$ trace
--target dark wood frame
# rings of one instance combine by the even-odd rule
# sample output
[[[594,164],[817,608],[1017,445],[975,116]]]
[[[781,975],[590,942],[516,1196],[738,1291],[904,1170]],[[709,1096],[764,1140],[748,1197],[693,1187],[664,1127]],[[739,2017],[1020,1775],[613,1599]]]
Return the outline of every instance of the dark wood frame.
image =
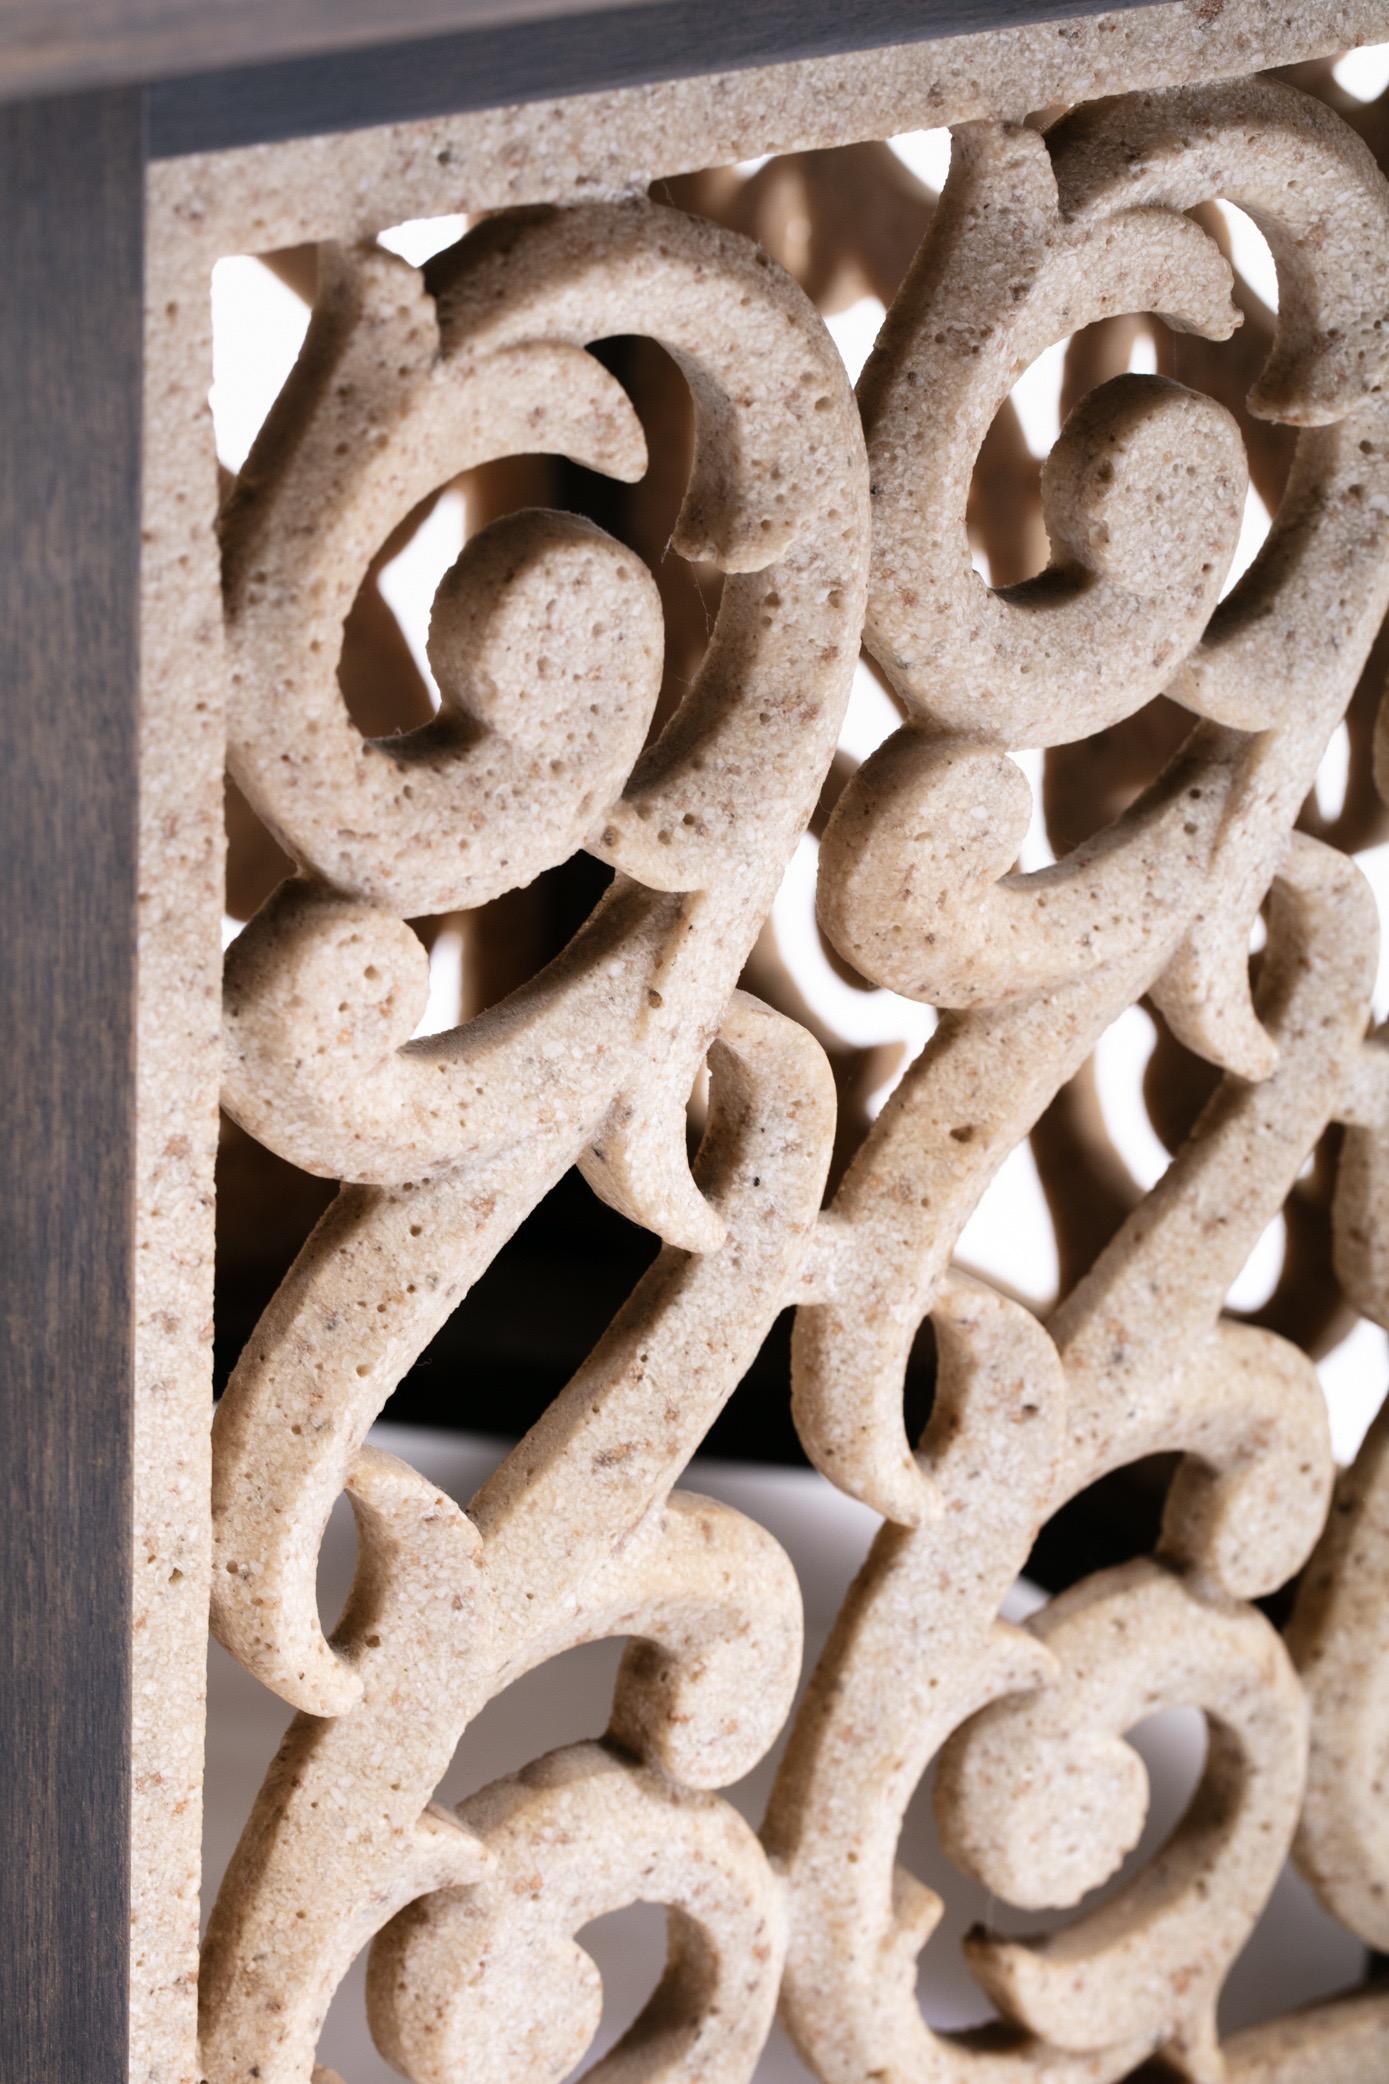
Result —
[[[0,878],[7,918],[0,944],[0,1061],[4,1067],[5,1191],[0,1205],[0,1887],[0,2077],[69,2084],[126,2077],[128,1866],[137,710],[144,112],[138,90],[0,108],[5,290],[0,299],[0,629],[4,630],[3,722],[0,726]]]

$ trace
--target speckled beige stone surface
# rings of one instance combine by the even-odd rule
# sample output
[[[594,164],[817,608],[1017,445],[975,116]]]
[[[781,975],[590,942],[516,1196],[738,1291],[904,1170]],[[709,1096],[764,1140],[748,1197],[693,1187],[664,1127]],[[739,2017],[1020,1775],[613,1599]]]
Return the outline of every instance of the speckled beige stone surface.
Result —
[[[758,156],[979,119],[1021,120],[1036,111],[1130,89],[1232,77],[1373,42],[1387,33],[1383,0],[1283,0],[1179,0],[1105,15],[660,84],[163,163],[151,172],[151,196],[164,228],[211,259],[230,251],[264,251],[310,238],[359,238],[407,218],[555,200],[570,202],[639,190],[658,177]]]
[[[775,2006],[821,2078],[1117,2080],[1152,2053],[1201,2084],[1384,2075],[1389,2014],[1360,1997],[1220,2045],[1216,1998],[1291,1844],[1335,1914],[1379,1945],[1383,1535],[1375,1435],[1322,1535],[1333,1474],[1316,1376],[1297,1346],[1222,1316],[1227,1288],[1329,1123],[1351,1123],[1338,1214],[1343,1284],[1381,1322],[1386,1054],[1367,1034],[1377,922],[1355,866],[1292,826],[1389,603],[1389,193],[1368,149],[1321,101],[1244,73],[1389,33],[1383,5],[1178,6],[168,164],[152,170],[148,388],[132,2077],[144,2084],[310,2084],[325,2007],[364,1944],[377,2044],[415,2079],[565,2075],[597,2020],[579,1926],[647,1893],[672,1906],[670,1971],[605,2077],[747,2078]],[[696,680],[647,750],[663,631],[647,566],[587,521],[528,511],[473,537],[437,594],[429,643],[444,707],[417,733],[371,742],[349,725],[335,676],[342,620],[379,543],[428,490],[487,457],[551,448],[627,480],[645,464],[641,426],[589,343],[632,331],[663,341],[695,399],[696,460],[671,551],[724,572],[718,620]],[[363,1442],[393,1387],[540,1196],[572,1164],[663,1250],[592,1355],[476,1500],[453,1502]],[[1217,608],[1244,490],[1244,442],[1227,406],[1168,379],[1095,373],[1042,477],[1050,571],[995,593],[971,570],[965,519],[975,458],[1011,385],[1040,350],[1091,322],[1151,310],[1209,340],[1239,321],[1227,259],[1191,211],[1220,194],[1250,209],[1278,259],[1283,307],[1251,409],[1301,432],[1279,520],[1252,571]],[[961,1228],[993,1175],[1116,1017],[1145,994],[1222,1079],[1176,1157],[1047,1321],[950,1267]],[[945,122],[958,125],[951,178],[854,400],[814,305],[751,240],[644,197],[655,175]],[[821,924],[860,974],[943,1013],[825,1210],[834,1088],[818,1042],[735,987],[829,768],[863,631],[906,721],[841,792],[821,843]],[[766,1751],[789,1711],[801,1653],[795,1574],[770,1536],[674,1486],[780,1310],[794,1302],[796,1423],[816,1465],[885,1520],[797,1718],[760,1847],[717,1794]],[[235,779],[301,871],[261,907],[226,966],[224,1104],[259,1140],[342,1186],[249,1341],[205,1442],[223,716]],[[902,1811],[934,1756],[943,1840],[957,1863],[1021,1906],[1069,1906],[1123,1861],[1146,1801],[1125,1729],[1168,1702],[1203,1708],[1213,1740],[1195,1803],[1156,1862],[1045,1941],[973,1937],[969,1956],[1008,2030],[972,2049],[925,2027],[913,1980],[940,1903],[894,1861]],[[202,411],[213,259],[322,240],[310,341],[223,515],[224,594],[214,555],[215,472]],[[558,961],[487,1015],[416,1043],[425,956],[406,919],[479,905],[581,847],[616,869],[613,887]],[[208,1591],[221,1641],[297,1710],[213,1909],[193,2027],[202,1634]],[[632,1636],[605,1739],[553,1753],[446,1818],[429,1799],[471,1717],[510,1679],[575,1641]],[[1014,872],[1029,792],[1009,752],[1088,739],[1164,691],[1192,716],[1186,744],[1114,821],[1041,873]],[[1158,1554],[1082,1582],[1022,1631],[997,1614],[1042,1522],[1103,1472],[1161,1451],[1179,1453]],[[578,205],[488,219],[421,275],[359,242],[397,219],[526,203]],[[318,1544],[343,1489],[359,1515],[358,1586],[331,1638],[316,1606]],[[919,1444],[903,1427],[902,1373],[927,1316],[942,1360],[935,1411]],[[1249,1601],[1284,1584],[1314,1549],[1288,1651]],[[714,1112],[691,1172],[684,1105],[710,1051]],[[1269,942],[1254,991],[1245,950],[1266,898]],[[1115,93],[1045,131],[1021,117]]]
[[[156,239],[148,251],[141,622],[141,723],[137,1073],[132,1750],[131,2084],[186,2084],[195,2074],[191,2028],[196,2000],[206,1616],[210,1560],[209,1443],[213,1293],[213,1171],[217,1133],[224,702],[215,518],[218,484],[205,411],[212,333],[206,285]]]

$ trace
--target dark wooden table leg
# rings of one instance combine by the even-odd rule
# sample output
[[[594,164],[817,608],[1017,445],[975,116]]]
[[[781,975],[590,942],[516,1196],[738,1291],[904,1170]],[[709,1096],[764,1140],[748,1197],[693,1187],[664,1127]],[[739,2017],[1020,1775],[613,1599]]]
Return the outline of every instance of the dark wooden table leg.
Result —
[[[0,107],[0,1074],[0,1860],[0,2077],[13,2084],[124,2084],[127,2069],[130,1544],[138,572],[144,160],[142,96],[127,91]]]

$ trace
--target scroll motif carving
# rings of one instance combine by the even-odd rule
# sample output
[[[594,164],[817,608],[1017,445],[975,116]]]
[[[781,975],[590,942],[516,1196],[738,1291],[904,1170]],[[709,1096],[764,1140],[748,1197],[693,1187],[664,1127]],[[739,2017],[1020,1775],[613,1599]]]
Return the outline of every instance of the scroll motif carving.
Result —
[[[950,2052],[923,2027],[908,1971],[940,1908],[892,1864],[897,1822],[934,1749],[952,1729],[937,1787],[947,1845],[1023,1904],[1070,1902],[1122,1853],[1101,1791],[1112,1773],[1133,1835],[1133,1761],[1113,1739],[1145,1710],[1124,1692],[1132,1639],[1155,1706],[1172,1656],[1188,1699],[1238,1729],[1239,1709],[1208,1694],[1196,1646],[1222,1624],[1221,1593],[1247,1597],[1282,1582],[1305,1556],[1324,1508],[1328,1466],[1316,1385],[1292,1348],[1218,1322],[1225,1290],[1327,1119],[1356,1109],[1376,936],[1367,896],[1333,856],[1285,836],[1385,608],[1383,520],[1362,521],[1363,478],[1384,447],[1376,310],[1354,332],[1353,379],[1294,343],[1323,247],[1307,247],[1305,210],[1329,212],[1351,166],[1364,210],[1384,208],[1380,176],[1319,110],[1275,86],[1144,98],[1080,112],[1047,136],[984,134],[959,162],[862,386],[877,496],[869,638],[915,717],[860,773],[840,800],[822,858],[821,916],[831,937],[869,976],[966,1011],[945,1020],[865,1145],[834,1202],[828,1294],[798,1324],[796,1399],[807,1447],[825,1470],[901,1524],[881,1537],[816,1676],[768,1822],[793,1878],[787,2017],[822,2076],[931,2075],[984,2059]],[[1112,268],[1192,229],[1148,223],[1214,192],[1246,197],[1290,274],[1283,326],[1254,405],[1311,426],[1268,545],[1195,647],[1167,615],[1158,677],[1096,676],[1096,695],[1122,704],[1163,687],[1204,719],[1163,776],[1112,826],[1035,877],[1006,873],[1021,830],[1021,780],[989,743],[1060,742],[1121,712],[1087,707],[1086,675],[1133,616],[1110,585],[1110,506],[1124,533],[1122,462],[1184,407],[1181,394],[1119,377],[1075,407],[1042,482],[1056,563],[1027,601],[994,597],[958,637],[980,587],[963,554],[963,487],[991,410],[1047,335],[1102,316]],[[900,1432],[905,1351],[984,1181],[1125,1002],[1148,989],[1181,1039],[1229,1069],[1184,1149],[1051,1320],[1071,1444],[1050,1487],[1001,1478],[1002,1452],[968,1402],[946,1408],[1018,1516],[1013,1548],[982,1542],[1000,1577],[978,1585],[979,1489],[951,1485],[937,1418],[914,1458]],[[1220,1828],[1229,1813],[1263,1814],[1263,1836],[1286,1843],[1298,1810],[1302,1711],[1272,1638],[1221,1658],[1224,1685],[1255,1669],[1268,1735],[1220,1736],[1191,1812],[1161,1861],[1111,1903],[1036,1950],[980,1939],[973,1961],[1005,2015],[1029,2033],[993,2064],[1117,2078],[1155,2046],[1192,2076],[1220,2075],[1213,1998],[1275,1875]],[[1016,1704],[1017,1660],[924,1641],[918,1693],[902,1688],[903,1613],[970,1586],[984,1632],[1043,1518],[1096,1474],[1159,1445],[1186,1450],[1168,1502],[1163,1544],[1184,1577],[1078,1587],[1040,1627],[1086,1647],[1114,1628],[1097,1680],[1115,1723],[1076,1725],[1062,1670]],[[1074,1879],[1048,1810],[1013,1811],[1003,1772],[1032,1787],[1062,1740],[1066,1774],[1081,1774]],[[1224,499],[1229,449],[1203,450],[1194,420],[1143,488],[1161,542],[1159,494],[1186,497],[1188,466]],[[1252,914],[1281,858],[1259,1009],[1249,1000],[1244,953]],[[937,385],[958,369],[974,415],[948,419],[961,453],[923,439]],[[1268,671],[1268,638],[1294,618],[1310,662],[1294,688]],[[1297,156],[1296,220],[1278,229],[1270,176],[1284,151]],[[1025,259],[1032,251],[1056,316],[1014,346],[1035,301]],[[1047,689],[1048,628],[1056,628],[1074,677]],[[1331,593],[1357,635],[1338,661],[1325,610]],[[1151,277],[1144,301],[1190,322],[1191,307]],[[1183,1908],[1206,1857],[1218,1863],[1200,1916]],[[1278,140],[1257,174],[1247,162],[1265,123]],[[1221,558],[1219,508],[1207,508],[1202,540]],[[921,473],[939,472],[943,497],[917,503]],[[1185,1624],[1167,1603],[1197,1599]]]
[[[1289,1633],[1313,1716],[1313,1741],[1306,1797],[1295,1850],[1302,1869],[1332,1913],[1370,1946],[1382,1950],[1389,1932],[1385,1858],[1389,1855],[1379,1791],[1389,1746],[1389,1693],[1386,1689],[1386,1584],[1389,1574],[1389,1410],[1381,1409],[1351,1467],[1341,1475],[1325,1532],[1303,1578]],[[1375,1222],[1384,1200],[1386,1145],[1382,1088],[1386,1060],[1378,1037],[1366,1050],[1366,1122],[1348,1133],[1336,1194],[1338,1266],[1343,1285],[1364,1314],[1382,1325],[1389,1319],[1389,1294],[1384,1281],[1382,1227]]]
[[[240,1845],[211,1926],[202,1983],[208,2075],[306,2080],[329,1995],[359,1947],[411,1901],[439,1905],[383,1942],[371,2000],[379,2038],[421,2075],[446,2075],[457,2031],[419,1990],[434,1954],[468,1948],[444,1906],[461,1888],[466,1929],[524,1949],[504,1871],[537,1833],[593,1832],[607,1816],[633,1843],[584,1914],[654,1883],[634,1849],[651,1838],[688,1943],[654,2012],[696,2065],[760,2045],[778,1985],[785,1912],[756,1840],[704,1790],[746,1772],[781,1727],[800,1663],[799,1593],[786,1558],[758,1528],[670,1488],[789,1295],[823,1191],[833,1104],[823,1059],[808,1035],[731,991],[833,749],[855,656],[866,578],[866,463],[844,371],[809,304],[748,244],[671,212],[635,204],[483,226],[424,288],[395,264],[342,257],[329,267],[305,354],[227,516],[228,606],[238,701],[232,759],[246,793],[304,863],[234,946],[227,969],[228,1108],[287,1157],[347,1181],[265,1317],[220,1406],[216,1430],[214,1627],[247,1666],[301,1709]],[[638,761],[659,678],[659,615],[644,566],[595,528],[563,515],[524,514],[470,542],[436,598],[431,643],[445,693],[440,720],[398,744],[357,741],[335,686],[336,632],[380,537],[442,475],[507,449],[555,445],[619,473],[641,468],[640,428],[586,343],[637,324],[663,339],[690,381],[700,438],[678,542],[730,572],[706,664],[681,708]],[[667,1237],[666,1249],[588,1363],[464,1516],[407,1474],[386,1472],[361,1442],[395,1381],[535,1201],[577,1159],[596,1187]],[[412,1044],[424,955],[399,913],[457,908],[527,880],[583,839],[615,865],[616,881],[569,951],[495,1013],[430,1043]],[[612,1751],[555,1759],[540,1792],[473,1831],[425,1808],[467,1722],[510,1679],[575,1642],[614,1632],[635,1637],[614,1701]],[[358,1591],[333,1643],[320,1628],[313,1571],[329,1507],[346,1483],[364,1526]],[[685,1097],[712,1041],[713,1112],[696,1176],[685,1159]],[[687,1840],[711,1862],[703,1887],[680,1879]],[[568,1947],[548,1894],[536,1928]],[[527,2058],[568,2067],[559,2042]]]
[[[1384,1422],[1336,1488],[1322,1391],[1303,1344],[1227,1313],[1227,1292],[1267,1224],[1300,1192],[1325,1226],[1327,1131],[1345,1129],[1336,1193],[1337,1309],[1385,1323],[1389,1053],[1369,1031],[1378,933],[1373,894],[1331,832],[1293,831],[1331,735],[1356,700],[1389,600],[1389,191],[1368,146],[1319,98],[1270,79],[1118,97],[1034,126],[962,125],[939,203],[894,193],[929,221],[854,398],[823,322],[787,270],[743,233],[640,199],[494,216],[418,272],[376,251],[323,250],[308,340],[223,517],[234,779],[296,867],[228,951],[225,1108],[245,1130],[301,1169],[342,1183],[243,1352],[215,1420],[213,1629],[296,1712],[229,1869],[203,1955],[201,2052],[209,2083],[309,2084],[331,1993],[364,1946],[376,2043],[417,2084],[568,2074],[596,2031],[602,1990],[576,1933],[635,1899],[669,1906],[670,1965],[645,2012],[594,2077],[750,2078],[775,2010],[824,2084],[964,2078],[1105,2084],[1155,2056],[1197,2084],[1379,2075],[1389,2060],[1389,2002],[1369,1994],[1221,2041],[1218,1996],[1291,1848],[1330,1910],[1371,1945],[1387,1944]],[[389,531],[445,480],[495,457],[557,453],[630,483],[647,467],[642,423],[593,344],[637,333],[665,348],[693,404],[694,458],[671,550],[722,575],[718,614],[689,688],[657,729],[667,627],[649,564],[584,517],[529,507],[473,534],[435,594],[428,642],[439,714],[399,737],[362,737],[337,684],[344,620]],[[543,1194],[575,1164],[598,1196],[661,1239],[661,1252],[588,1359],[466,1510],[365,1440],[392,1389]],[[1144,998],[1209,1077],[1155,1186],[1125,1194],[1047,1319],[953,1264],[963,1226],[1008,1154],[1070,1096],[1102,1032]],[[802,1659],[800,1594],[788,1557],[752,1521],[676,1487],[686,1464],[785,1307],[795,1304],[792,1409],[809,1460],[884,1521],[794,1718],[760,1842],[721,1793],[763,1757],[789,1717]],[[817,815],[819,927],[853,975],[940,1010],[938,1023],[824,1203],[835,1132],[835,1081],[817,1040],[739,985],[787,863]],[[614,875],[564,950],[490,1012],[418,1040],[428,956],[408,921],[484,906],[582,850]],[[470,1722],[510,1682],[573,1644],[629,1637],[606,1735],[528,1762],[448,1816],[431,1799]],[[966,1955],[1000,2023],[961,2039],[926,2025],[915,1975],[943,1905],[896,1857],[905,1808],[932,1762],[940,1839],[954,1864],[1018,1907],[1077,1912],[1044,1938],[972,1933]],[[1023,370],[1068,337],[1076,395],[1039,481],[1046,568],[993,588],[971,566],[976,465]],[[1020,1628],[999,1614],[1045,1523],[1101,1477],[1156,1454],[1175,1457],[1156,1551],[1081,1579]],[[1148,1787],[1127,1732],[1170,1704],[1204,1712],[1208,1758],[1188,1812],[1157,1856],[1095,1906],[1140,1836]],[[1157,314],[1202,356],[1249,312],[1248,396],[1107,364],[1109,329]],[[1015,866],[1033,803],[1014,754],[1043,747],[1055,817],[1088,771],[1104,815],[1042,871]],[[862,640],[904,720],[853,774],[829,776]],[[1223,196],[1256,219],[1278,265],[1277,326],[1248,306],[1205,207]],[[319,1617],[314,1571],[330,1509],[346,1489],[360,1527],[357,1585],[331,1636]],[[1263,551],[1224,597],[1251,467],[1283,492]],[[933,1408],[918,1442],[903,1419],[908,1353],[929,1318],[938,1359]],[[711,1114],[691,1168],[685,1106],[707,1056]],[[1256,1606],[1305,1568],[1286,1643]],[[828,232],[808,272],[835,275]]]

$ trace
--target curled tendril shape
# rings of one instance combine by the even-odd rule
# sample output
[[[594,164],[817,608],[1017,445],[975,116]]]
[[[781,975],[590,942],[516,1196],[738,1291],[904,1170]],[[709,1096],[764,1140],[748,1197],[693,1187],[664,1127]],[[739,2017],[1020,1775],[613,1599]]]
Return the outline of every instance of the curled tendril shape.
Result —
[[[906,1356],[962,1227],[996,1170],[1123,1008],[1149,992],[1178,1040],[1233,1075],[1269,1081],[1281,1042],[1252,1001],[1246,952],[1253,920],[1284,860],[1290,830],[1389,602],[1389,415],[1381,385],[1389,345],[1383,235],[1352,283],[1336,217],[1348,192],[1347,241],[1388,220],[1389,190],[1362,144],[1319,105],[1276,82],[1128,97],[1079,112],[1046,135],[989,125],[957,134],[950,181],[861,384],[875,493],[868,640],[910,715],[841,793],[822,843],[818,909],[829,939],[866,978],[947,1009],[933,1039],[890,1100],[838,1189],[824,1295],[797,1316],[795,1398],[807,1451],[833,1480],[906,1525],[930,1508],[899,1420]],[[1229,432],[1221,409],[1129,377],[1080,402],[1048,466],[1055,563],[1027,598],[992,594],[970,567],[964,515],[973,461],[996,406],[1040,346],[1135,296],[1186,323],[1228,296],[1227,262],[1185,211],[1217,194],[1238,195],[1268,233],[1291,286],[1258,402],[1303,426],[1287,491],[1263,552],[1215,611],[1204,593],[1186,621],[1157,595],[1127,592],[1146,553],[1119,477],[1125,453],[1193,528],[1228,529]],[[1030,804],[1008,748],[1065,743],[1162,689],[1195,711],[1194,729],[1161,775],[1110,825],[1052,867],[1025,875],[1011,869]],[[1152,470],[1179,425],[1188,427],[1178,470]],[[1141,623],[1146,651],[1122,648]],[[1323,334],[1337,350],[1322,374]]]
[[[490,1876],[488,1844],[425,1807],[468,1722],[505,1684],[575,1643],[615,1634],[632,1638],[615,1694],[610,1737],[622,1750],[603,1785],[636,1816],[652,1818],[657,1786],[709,1791],[748,1770],[774,1738],[789,1708],[800,1665],[800,1598],[793,1571],[778,1545],[734,1511],[670,1489],[786,1300],[822,1195],[833,1122],[832,1084],[822,1051],[801,1028],[738,996],[713,1055],[713,1108],[698,1168],[728,1227],[724,1249],[702,1257],[667,1246],[594,1353],[463,1514],[415,1476],[359,1447],[374,1406],[326,1410],[303,1352],[286,1376],[295,1345],[266,1339],[279,1357],[219,1422],[219,1631],[252,1670],[302,1705],[244,1832],[210,1925],[204,1982],[203,2059],[214,2084],[254,2059],[270,2084],[304,2084],[330,1995],[356,1951],[409,1902]],[[691,1958],[740,1949],[754,1926],[768,1949],[758,1986],[772,2005],[780,1955],[779,1901],[751,1834],[716,1803],[668,1793],[670,1813],[729,1843],[726,1886],[710,1900],[673,1896],[704,1933]],[[358,1587],[333,1642],[321,1635],[313,1572],[327,1512],[344,1479],[358,1503],[364,1541]],[[716,1991],[693,1966],[679,1981],[679,2013],[696,2053],[720,2042],[710,2011]],[[241,1445],[276,1427],[304,1448],[273,1463],[274,1485],[235,1480]],[[568,1506],[577,1469],[587,1477],[581,1522]],[[388,2041],[415,2028],[382,2026]],[[418,1520],[430,1538],[407,1538]]]
[[[748,241],[643,202],[492,218],[420,277],[377,254],[326,254],[310,338],[228,511],[225,542],[235,773],[299,867],[232,948],[227,969],[227,1106],[257,1137],[343,1186],[251,1338],[215,1421],[215,1629],[246,1667],[298,1709],[237,1850],[209,1929],[201,1995],[208,2084],[308,2084],[331,1992],[364,1945],[377,2042],[419,2084],[564,2074],[590,2043],[601,1995],[581,1926],[636,1899],[669,1906],[669,1969],[598,2079],[747,2079],[775,2005],[824,2084],[1113,2084],[1155,2054],[1201,2083],[1267,2084],[1310,2047],[1377,2074],[1386,2010],[1357,2000],[1220,2048],[1218,1991],[1290,1844],[1311,1755],[1298,1858],[1328,1904],[1374,1944],[1383,1689],[1366,1680],[1357,1570],[1382,1574],[1384,1430],[1373,1432],[1320,1542],[1333,1476],[1322,1397],[1299,1348],[1222,1315],[1229,1285],[1329,1123],[1349,1124],[1335,1218],[1345,1287],[1381,1321],[1389,1286],[1373,1218],[1389,1148],[1389,1058],[1366,1033],[1376,960],[1370,892],[1342,855],[1290,829],[1389,600],[1389,193],[1360,141],[1305,95],[1268,80],[1095,103],[1047,131],[974,124],[957,133],[950,180],[860,387],[869,449],[825,329],[786,276]],[[469,464],[539,447],[630,479],[644,466],[641,426],[589,347],[626,331],[661,340],[691,389],[698,443],[673,547],[728,574],[707,656],[683,703],[648,744],[664,634],[646,567],[591,524],[551,512],[514,515],[471,539],[436,595],[429,642],[442,709],[419,733],[371,744],[350,726],[335,677],[344,615],[390,525]],[[466,1511],[364,1441],[393,1385],[549,1185],[572,1163],[664,1246],[596,1349]],[[1280,318],[1249,409],[1302,430],[1285,497],[1261,557],[1222,603],[1246,476],[1232,414],[1166,378],[1113,377],[1074,406],[1042,476],[1050,565],[1032,582],[991,592],[970,568],[964,518],[976,456],[1012,383],[1042,348],[1096,319],[1152,311],[1214,340],[1236,323],[1228,263],[1190,210],[1224,194],[1255,216],[1279,266]],[[1171,1163],[1047,1320],[950,1266],[962,1227],[990,1179],[1120,1010],[1151,992],[1175,1034],[1225,1074]],[[834,1083],[817,1042],[734,987],[833,753],[867,602],[867,638],[908,719],[844,789],[823,833],[818,906],[827,934],[863,975],[944,1010],[825,1211]],[[762,1758],[791,1707],[802,1649],[795,1573],[768,1534],[675,1483],[781,1309],[795,1302],[793,1414],[812,1460],[884,1518],[794,1722],[760,1845],[718,1793]],[[1206,1712],[1209,1764],[1188,1813],[1156,1860],[1042,1942],[974,1934],[968,1955],[1004,2022],[967,2040],[932,2033],[915,1999],[917,1961],[943,1906],[897,1859],[903,1812],[933,1759],[943,1841],[957,1864],[1021,1906],[1072,1908],[1135,1844],[1147,1795],[1127,1731],[1175,1701]],[[614,886],[557,961],[501,1007],[449,1035],[412,1043],[425,969],[406,917],[484,903],[581,847],[612,863]],[[1040,875],[1012,870],[1029,803],[1011,752],[1085,738],[1164,692],[1192,714],[1187,743],[1117,820]],[[552,1753],[445,1816],[430,1800],[470,1719],[508,1683],[576,1642],[628,1638],[606,1734]],[[1160,1453],[1176,1455],[1156,1555],[1081,1583],[1021,1630],[999,1608],[1044,1522],[1099,1476]],[[318,1616],[314,1570],[329,1511],[345,1487],[359,1516],[359,1578],[331,1639]],[[928,1316],[940,1355],[936,1403],[919,1442],[902,1423],[906,1354]],[[1248,1601],[1280,1587],[1311,1553],[1287,1655]],[[712,1114],[692,1173],[683,1104],[708,1050]],[[1266,902],[1269,941],[1252,989],[1247,933]]]

